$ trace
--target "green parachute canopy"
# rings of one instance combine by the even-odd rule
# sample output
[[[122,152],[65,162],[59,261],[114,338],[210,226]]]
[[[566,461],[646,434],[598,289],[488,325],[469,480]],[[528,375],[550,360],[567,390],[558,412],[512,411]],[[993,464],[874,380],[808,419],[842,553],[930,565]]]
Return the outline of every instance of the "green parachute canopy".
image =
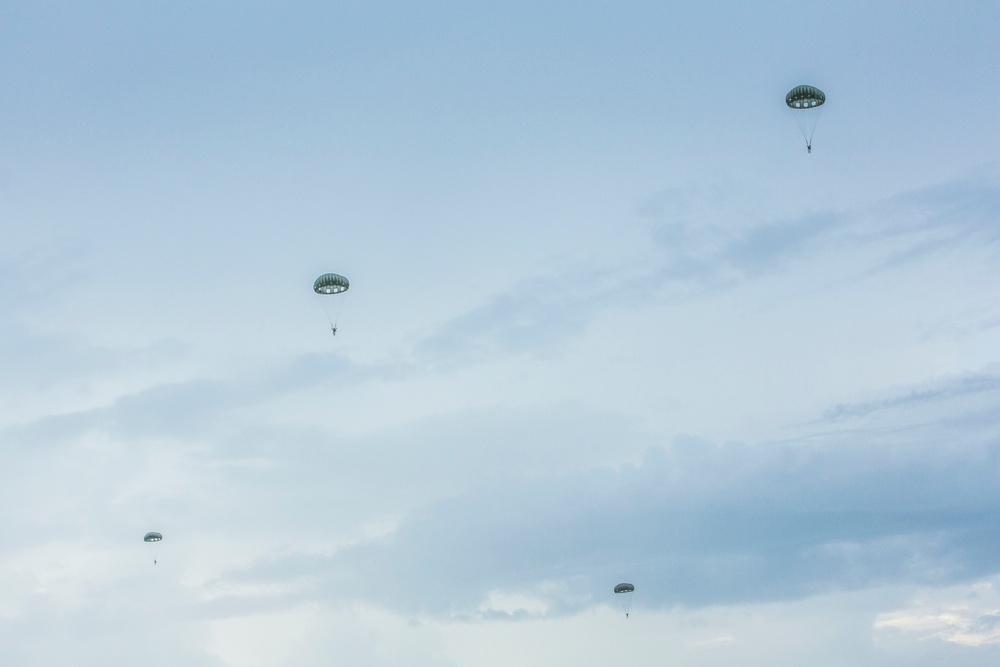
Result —
[[[629,593],[634,591],[634,586],[630,583],[620,583],[614,587],[614,593],[618,594],[625,593]]]
[[[163,538],[160,532],[149,532],[144,535],[143,541],[147,543],[154,543],[162,541]]]
[[[313,288],[316,293],[322,295],[326,295],[339,294],[348,290],[350,285],[348,279],[344,276],[334,273],[327,273],[320,276],[315,280]]]
[[[798,85],[789,91],[786,95],[785,101],[788,107],[794,109],[811,109],[823,105],[826,100],[825,94],[819,89],[810,85]]]

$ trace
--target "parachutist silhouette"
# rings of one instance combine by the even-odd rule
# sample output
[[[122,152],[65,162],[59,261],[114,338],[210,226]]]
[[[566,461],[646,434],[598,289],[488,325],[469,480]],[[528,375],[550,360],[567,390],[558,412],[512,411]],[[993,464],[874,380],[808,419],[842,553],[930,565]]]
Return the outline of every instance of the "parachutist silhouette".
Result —
[[[616,585],[613,590],[616,596],[623,596],[618,598],[621,604],[623,612],[624,612],[627,618],[629,618],[630,605],[631,601],[630,596],[634,590],[634,585],[630,583],[621,583]]]
[[[143,538],[143,541],[148,544],[158,545],[158,544],[163,538],[162,534],[158,532],[153,531],[145,534]],[[158,546],[152,548],[154,555],[154,565],[158,564],[156,558]]]
[[[344,276],[333,273],[329,273],[319,276],[315,281],[313,287],[315,293],[322,296],[341,295],[349,289],[349,280]],[[339,319],[340,309],[343,305],[342,296],[336,310],[336,314],[332,316],[324,303],[324,310],[327,314],[327,318],[331,328],[331,334],[336,337],[337,331],[337,323]]]
[[[785,96],[786,106],[791,109],[807,146],[807,152],[811,154],[813,134],[820,114],[826,101],[826,94],[815,86],[807,85],[799,85],[791,89]]]

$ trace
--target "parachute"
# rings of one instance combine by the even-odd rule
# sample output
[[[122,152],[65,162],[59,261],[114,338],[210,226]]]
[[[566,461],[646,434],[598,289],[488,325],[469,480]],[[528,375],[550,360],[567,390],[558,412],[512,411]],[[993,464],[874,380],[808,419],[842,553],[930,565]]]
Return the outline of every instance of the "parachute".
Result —
[[[630,583],[619,583],[614,588],[614,592],[619,599],[627,619],[628,619],[631,602],[631,595],[634,590],[634,585]]]
[[[315,281],[313,287],[315,293],[321,296],[326,296],[342,294],[348,290],[350,286],[349,281],[346,277],[335,273],[327,273],[318,277]],[[336,316],[332,318],[325,302],[323,306],[329,320],[332,334],[336,335],[340,311],[343,305],[342,299],[337,307]]]
[[[787,93],[785,98],[786,106],[793,111],[797,122],[805,140],[808,152],[811,153],[812,140],[816,125],[826,99],[825,93],[816,87],[809,85],[797,85]]]
[[[163,538],[162,534],[158,532],[152,531],[146,533],[143,538],[144,542],[150,545],[151,550],[154,557],[154,565],[157,564],[157,560],[159,545]]]

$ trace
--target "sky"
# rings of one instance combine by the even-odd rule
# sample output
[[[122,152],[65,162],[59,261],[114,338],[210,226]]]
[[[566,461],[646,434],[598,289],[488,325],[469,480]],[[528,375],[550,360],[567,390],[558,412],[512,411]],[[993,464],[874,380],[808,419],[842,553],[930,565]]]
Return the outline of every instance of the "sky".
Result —
[[[0,533],[0,663],[14,667],[155,665],[446,667],[657,665],[881,666],[996,665],[1000,659],[1000,140],[997,122],[1000,7],[996,2],[503,2],[4,2],[0,4]],[[826,91],[810,153],[783,95],[799,83]],[[311,283],[326,271],[348,276],[350,291],[320,298]],[[628,619],[613,586],[633,582]],[[154,550],[141,537],[153,529],[165,537]]]

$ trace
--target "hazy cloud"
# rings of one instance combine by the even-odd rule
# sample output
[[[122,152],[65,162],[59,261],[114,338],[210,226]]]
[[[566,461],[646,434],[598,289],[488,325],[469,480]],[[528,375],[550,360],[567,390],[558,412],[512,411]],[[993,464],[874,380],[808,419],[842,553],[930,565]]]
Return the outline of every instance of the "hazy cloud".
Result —
[[[530,593],[546,582],[561,582],[572,594],[547,600],[551,613],[574,611],[601,598],[618,577],[636,581],[647,605],[673,607],[801,598],[823,592],[901,583],[948,584],[996,572],[991,529],[1000,518],[1000,495],[995,484],[1000,465],[996,423],[973,440],[944,445],[948,424],[928,427],[895,416],[889,423],[820,434],[790,443],[718,444],[688,439],[648,450],[641,464],[559,475],[511,476],[426,506],[407,515],[395,530],[375,540],[346,548],[331,557],[318,555],[258,564],[241,577],[280,581],[292,572],[310,572],[330,583],[325,595],[360,599],[413,613],[469,615],[493,590]],[[967,380],[956,380],[948,396],[962,391]],[[1000,405],[997,389],[991,385],[993,407]]]

